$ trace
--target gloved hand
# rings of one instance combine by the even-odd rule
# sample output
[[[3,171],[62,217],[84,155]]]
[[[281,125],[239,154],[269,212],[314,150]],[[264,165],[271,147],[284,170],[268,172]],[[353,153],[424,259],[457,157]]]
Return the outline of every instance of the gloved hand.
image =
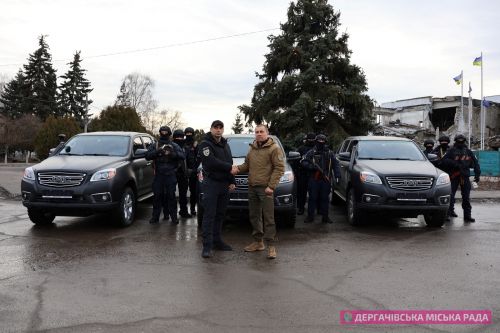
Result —
[[[480,182],[480,178],[479,177],[475,177],[474,180],[477,184],[478,183]]]

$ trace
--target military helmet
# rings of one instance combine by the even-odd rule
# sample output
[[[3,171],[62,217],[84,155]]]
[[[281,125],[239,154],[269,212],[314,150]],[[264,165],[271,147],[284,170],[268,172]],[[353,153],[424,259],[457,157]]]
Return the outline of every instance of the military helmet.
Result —
[[[174,140],[176,138],[184,138],[184,131],[180,129],[175,129],[177,130],[174,130],[173,135]]]
[[[449,136],[443,134],[443,136],[442,134],[439,138],[439,142],[445,142],[450,143],[450,140]]]
[[[454,137],[454,141],[457,142],[464,142],[466,141],[466,137],[462,134],[458,134]]]
[[[424,140],[424,146],[428,146],[429,145],[434,146],[434,140],[432,139],[428,139]]]
[[[306,135],[306,140],[315,140],[316,138],[316,134],[311,132]]]
[[[173,133],[172,132],[169,126],[166,126],[164,125],[160,127],[159,132],[166,131],[168,136],[169,136]]]
[[[194,130],[192,127],[186,127],[184,131],[184,135],[185,134],[189,133],[194,134],[195,131]]]
[[[323,134],[318,134],[317,136],[316,134],[315,140],[318,141],[322,141],[326,142],[327,141],[327,137]]]

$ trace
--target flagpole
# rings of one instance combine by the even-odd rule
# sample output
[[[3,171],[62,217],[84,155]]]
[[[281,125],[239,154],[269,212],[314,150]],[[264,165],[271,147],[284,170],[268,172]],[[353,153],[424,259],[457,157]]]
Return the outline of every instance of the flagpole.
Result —
[[[472,119],[472,109],[471,90],[471,84],[469,80],[469,91],[468,110],[468,138],[469,148],[473,147],[472,146],[471,143],[471,131],[472,125],[471,127]]]
[[[480,111],[481,115],[481,150],[484,150],[485,132],[485,118],[483,102],[483,97],[484,99],[483,92],[483,64],[484,60],[483,57],[483,53],[481,52],[481,101],[481,107]]]
[[[459,131],[463,130],[463,125],[460,124],[463,124],[463,114],[464,116],[463,109],[463,86],[464,82],[463,73],[463,69],[461,72],[462,83],[461,86],[461,114],[459,120]]]

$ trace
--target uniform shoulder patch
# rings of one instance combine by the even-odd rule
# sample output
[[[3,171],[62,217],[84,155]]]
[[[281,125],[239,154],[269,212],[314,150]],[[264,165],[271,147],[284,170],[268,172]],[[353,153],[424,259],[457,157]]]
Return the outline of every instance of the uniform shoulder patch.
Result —
[[[209,156],[210,152],[210,151],[209,147],[204,147],[202,150],[204,156]]]

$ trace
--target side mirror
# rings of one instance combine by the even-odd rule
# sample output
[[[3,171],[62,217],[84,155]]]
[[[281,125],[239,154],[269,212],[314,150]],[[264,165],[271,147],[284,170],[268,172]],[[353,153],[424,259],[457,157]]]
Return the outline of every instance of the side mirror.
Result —
[[[342,152],[338,154],[337,153],[338,158],[340,161],[344,161],[349,162],[351,158],[351,153],[349,152]]]
[[[148,150],[146,149],[140,148],[136,150],[133,155],[134,158],[143,158],[145,157]]]
[[[287,160],[289,161],[293,161],[298,160],[302,157],[301,156],[299,152],[292,151],[288,153]]]
[[[438,156],[435,154],[430,153],[426,155],[428,156],[427,157],[430,162],[434,162],[438,161]]]

